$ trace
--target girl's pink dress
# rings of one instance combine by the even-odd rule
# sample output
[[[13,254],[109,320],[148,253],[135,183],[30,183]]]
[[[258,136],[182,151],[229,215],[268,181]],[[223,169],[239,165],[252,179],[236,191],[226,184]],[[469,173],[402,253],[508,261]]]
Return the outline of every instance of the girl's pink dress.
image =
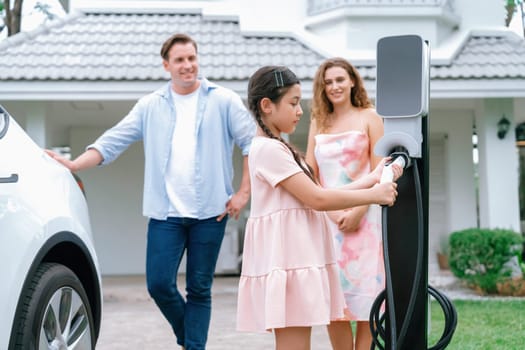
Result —
[[[241,331],[264,332],[276,328],[298,326],[327,325],[330,321],[344,318],[345,305],[339,278],[329,220],[325,213],[308,208],[280,186],[280,182],[302,170],[294,160],[292,154],[282,142],[264,137],[255,137],[252,142],[249,155],[249,166],[252,192],[250,216],[246,226],[242,267],[238,292],[237,329]]]
[[[368,321],[371,306],[377,296],[384,288],[385,275],[384,271],[381,228],[381,214],[379,205],[370,205],[368,211],[361,220],[358,230],[349,234],[345,234],[339,231],[336,224],[332,222],[333,236],[337,254],[337,258],[340,269],[340,278],[351,320]],[[316,135],[315,157],[318,165],[321,184],[328,188],[340,187],[353,181],[370,172],[369,143],[368,135],[361,131],[349,131],[336,134],[322,134]]]

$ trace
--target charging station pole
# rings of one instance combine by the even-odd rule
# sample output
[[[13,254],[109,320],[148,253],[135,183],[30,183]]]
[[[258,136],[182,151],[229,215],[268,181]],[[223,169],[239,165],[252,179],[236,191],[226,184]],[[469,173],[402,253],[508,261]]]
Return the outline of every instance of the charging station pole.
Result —
[[[386,208],[387,223],[383,221],[388,237],[385,255],[385,267],[389,268],[386,276],[387,280],[385,322],[386,336],[384,349],[407,350],[416,350],[427,349],[428,283],[428,215],[429,163],[428,140],[428,116],[430,73],[430,51],[428,43],[415,35],[385,37],[379,40],[377,46],[377,76],[376,103],[377,113],[384,118],[384,135],[376,144],[375,153],[382,156],[389,156],[400,151],[408,155],[414,169],[406,168],[401,178],[397,180],[398,186],[398,196],[394,206]]]

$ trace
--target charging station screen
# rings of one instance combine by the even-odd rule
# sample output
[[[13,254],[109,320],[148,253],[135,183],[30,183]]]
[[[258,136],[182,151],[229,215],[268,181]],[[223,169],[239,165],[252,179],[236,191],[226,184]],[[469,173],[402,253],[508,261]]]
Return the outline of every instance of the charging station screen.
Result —
[[[376,107],[379,114],[384,117],[409,117],[418,116],[422,113],[423,87],[423,42],[421,38],[417,36],[407,35],[408,36],[391,37],[380,39],[377,46],[377,74]]]

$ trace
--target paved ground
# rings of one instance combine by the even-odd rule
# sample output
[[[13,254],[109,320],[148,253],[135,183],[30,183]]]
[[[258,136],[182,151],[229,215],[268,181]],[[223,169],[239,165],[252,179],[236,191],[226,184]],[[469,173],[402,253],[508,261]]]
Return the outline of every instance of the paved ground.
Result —
[[[144,276],[128,276],[124,277],[108,277],[103,279],[104,303],[102,326],[97,350],[132,350],[177,349],[175,338],[170,328],[147,293]],[[273,334],[263,334],[241,333],[235,330],[235,318],[238,277],[219,277],[215,279],[213,291],[212,319],[207,350],[234,350],[241,349],[260,350],[273,348]],[[461,286],[458,280],[449,273],[443,273],[430,279],[429,283],[444,292],[451,300],[464,299],[477,299],[482,297],[478,296],[472,291]],[[325,327],[314,327],[312,337],[312,350],[319,350],[330,349]],[[183,288],[183,276],[181,276],[179,284]]]
[[[112,277],[103,279],[104,301],[102,327],[97,350],[124,350],[177,349],[175,338],[169,326],[147,293],[143,275],[132,277]],[[263,334],[241,333],[235,330],[235,315],[238,277],[216,277],[213,290],[212,318],[207,349],[212,350],[227,350],[243,349],[260,350],[273,348],[273,334]],[[314,330],[312,349],[327,349],[328,340],[324,328]],[[183,289],[184,281],[180,278],[179,284]]]

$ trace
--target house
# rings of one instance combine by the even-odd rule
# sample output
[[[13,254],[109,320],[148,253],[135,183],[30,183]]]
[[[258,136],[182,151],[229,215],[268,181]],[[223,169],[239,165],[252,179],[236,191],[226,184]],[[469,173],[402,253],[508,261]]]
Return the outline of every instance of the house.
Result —
[[[505,10],[501,0],[486,0],[482,6],[475,0],[289,0],[244,1],[240,0],[176,1],[71,0],[69,16],[31,32],[19,34],[0,42],[0,101],[41,147],[69,146],[74,156],[127,113],[137,99],[164,84],[168,76],[162,67],[159,53],[162,42],[174,32],[186,32],[198,40],[201,70],[208,79],[233,89],[245,99],[247,80],[253,71],[265,64],[288,65],[302,80],[305,116],[290,141],[305,150],[308,125],[308,101],[311,97],[312,78],[318,65],[327,57],[344,56],[359,69],[371,97],[375,97],[375,48],[379,37],[417,33],[431,46],[430,137],[430,189],[429,262],[431,271],[436,268],[435,255],[442,237],[455,230],[471,227],[502,227],[521,231],[518,173],[519,163],[514,128],[525,120],[525,40],[504,26]],[[146,219],[141,216],[143,156],[140,144],[135,144],[111,166],[79,173],[85,184],[102,274],[144,274]],[[231,220],[218,265],[219,272],[238,265],[237,257],[241,243],[242,223]],[[498,122],[505,119],[510,122],[510,133],[498,133]]]

